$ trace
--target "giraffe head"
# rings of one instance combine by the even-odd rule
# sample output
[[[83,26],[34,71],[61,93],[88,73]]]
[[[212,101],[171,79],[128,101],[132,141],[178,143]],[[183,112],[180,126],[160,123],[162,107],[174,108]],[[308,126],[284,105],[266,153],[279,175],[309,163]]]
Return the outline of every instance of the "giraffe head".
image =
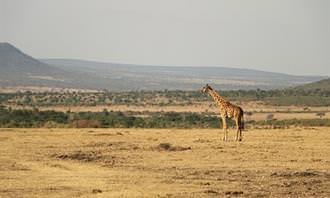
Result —
[[[202,90],[202,93],[208,93],[209,90],[214,90],[211,88],[212,87],[207,84],[202,88],[201,92]]]

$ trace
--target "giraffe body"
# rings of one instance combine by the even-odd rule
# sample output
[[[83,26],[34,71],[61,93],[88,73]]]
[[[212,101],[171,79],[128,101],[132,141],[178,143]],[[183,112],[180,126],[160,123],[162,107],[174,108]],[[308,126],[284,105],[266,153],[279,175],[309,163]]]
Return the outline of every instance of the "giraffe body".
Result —
[[[222,97],[212,88],[208,85],[207,84],[204,88],[203,86],[202,92],[210,94],[219,107],[221,119],[222,119],[224,134],[223,140],[226,141],[227,139],[227,118],[232,118],[235,120],[237,133],[236,136],[236,141],[242,141],[242,131],[244,128],[244,124],[243,115],[244,113],[241,107],[238,106],[233,104],[226,100]]]

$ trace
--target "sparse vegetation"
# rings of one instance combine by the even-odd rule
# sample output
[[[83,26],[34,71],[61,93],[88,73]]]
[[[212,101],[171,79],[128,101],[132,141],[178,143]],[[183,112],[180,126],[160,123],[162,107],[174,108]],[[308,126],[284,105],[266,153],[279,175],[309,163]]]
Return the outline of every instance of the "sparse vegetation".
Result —
[[[174,146],[169,143],[160,143],[156,148],[157,150],[162,151],[180,151],[191,150],[191,147],[190,147]]]
[[[268,114],[266,118],[266,120],[273,120],[274,118],[274,114]]]
[[[4,174],[2,187],[16,180],[8,179],[14,170],[17,175],[17,183],[24,180],[24,188],[0,191],[0,196],[9,197],[30,185],[26,194],[45,196],[61,192],[64,197],[75,197],[87,193],[86,197],[98,194],[111,197],[115,188],[104,185],[100,186],[94,185],[93,181],[111,183],[127,189],[135,188],[130,195],[135,195],[147,186],[157,185],[161,187],[163,193],[158,189],[154,196],[196,196],[200,197],[219,196],[270,196],[268,189],[272,189],[272,196],[293,196],[308,195],[321,197],[327,193],[324,189],[329,186],[328,175],[322,171],[328,168],[324,152],[328,151],[326,141],[328,128],[316,128],[320,126],[330,128],[330,121],[328,112],[329,92],[319,90],[313,91],[253,90],[255,91],[225,91],[220,93],[225,97],[238,103],[247,104],[252,101],[252,108],[245,110],[245,125],[249,132],[243,132],[245,140],[242,144],[223,143],[221,139],[222,133],[220,120],[213,104],[209,105],[210,98],[198,92],[180,91],[161,91],[83,93],[76,92],[66,93],[34,93],[30,92],[10,94],[0,94],[0,127],[8,127],[0,132],[0,142],[6,150],[5,154],[16,153],[15,158],[6,157],[0,161],[0,167]],[[44,182],[35,189],[31,182],[25,182],[26,176],[19,173],[33,170],[28,179],[40,180]],[[57,111],[45,109],[45,107],[65,106],[70,108]],[[79,190],[69,184],[77,180],[89,181],[79,185]],[[125,110],[110,111],[112,106],[126,106]],[[60,183],[57,179],[59,174],[68,174],[67,178],[61,176],[61,180],[69,183]],[[47,175],[47,179],[43,178],[45,166],[52,170]],[[90,111],[87,107],[96,107],[102,105],[98,111]],[[234,138],[233,129],[229,129],[229,137]],[[42,168],[40,174],[37,166],[41,160]],[[259,178],[263,178],[262,183],[265,188],[260,188]],[[308,119],[295,117],[303,113]],[[254,109],[254,105],[260,103],[262,108]],[[141,111],[132,110],[135,106],[140,106]],[[177,186],[183,186],[186,194],[182,194],[181,189]],[[266,129],[273,133],[259,133]],[[230,119],[229,128],[235,125]],[[296,106],[282,107],[276,105],[292,105]],[[41,137],[47,137],[47,141],[41,141]],[[153,189],[146,189],[147,193],[151,193]],[[309,168],[321,167],[316,171]],[[198,160],[198,167],[192,164]],[[129,185],[124,178],[129,177]],[[233,181],[239,181],[240,185],[236,185]],[[190,112],[194,107],[199,110]],[[179,108],[185,110],[173,112]],[[71,111],[71,107],[79,108]],[[35,133],[37,138],[31,138]],[[54,188],[48,186],[57,184]],[[193,191],[188,190],[193,185]],[[116,195],[122,195],[119,190]],[[81,192],[82,184],[85,189]],[[215,128],[215,130],[202,128]],[[150,109],[154,106],[155,110]],[[232,185],[229,189],[228,184]]]
[[[90,162],[95,161],[101,158],[101,154],[99,152],[95,151],[84,152],[79,150],[80,151],[72,152],[74,153],[65,154],[55,155],[53,156],[59,159],[66,160],[76,160],[86,162]]]
[[[172,105],[190,105],[207,101],[209,100],[208,96],[202,94],[198,91],[166,91],[142,91],[120,92],[109,92],[83,93],[79,92],[57,93],[34,93],[28,92],[12,94],[0,94],[0,102],[10,105],[37,106],[54,106],[61,105],[84,106],[107,105],[157,105],[161,106]],[[330,106],[330,91],[325,89],[305,89],[265,90],[258,90],[246,90],[224,91],[220,92],[223,97],[227,98],[231,101],[260,101],[270,105],[289,106],[287,105],[308,106]]]
[[[315,116],[319,116],[321,118],[326,115],[325,114],[324,112],[319,112],[315,114],[317,115]]]
[[[93,92],[88,93],[80,92],[69,92],[65,93],[47,92],[42,93],[22,92],[7,94],[4,93],[0,94],[0,102],[3,106],[0,109],[0,127],[45,127],[49,128],[64,127],[91,128],[106,128],[110,127],[121,128],[214,128],[222,127],[213,103],[208,106],[210,99],[207,95],[204,95],[197,91],[171,91],[167,90],[161,91],[141,91],[119,92],[109,92],[105,90],[102,92]],[[265,125],[287,127],[291,124],[301,126],[309,125],[316,126],[329,126],[328,109],[313,110],[319,106],[326,107],[330,105],[330,93],[326,86],[327,80],[321,82],[323,88],[314,88],[318,86],[313,84],[313,89],[301,87],[293,89],[277,90],[252,90],[220,91],[221,95],[231,101],[237,102],[249,102],[260,103],[265,106],[272,106],[275,110],[268,111],[264,109],[244,111],[248,119],[246,122],[248,127],[256,125],[267,126]],[[290,114],[304,112],[308,116],[300,117],[302,121],[297,121],[290,116],[279,119],[278,112]],[[69,107],[62,112],[52,110],[38,110],[47,107]],[[87,107],[98,106],[103,105],[99,111],[95,112],[91,112],[82,108]],[[286,109],[277,110],[277,107],[287,106],[292,105],[301,109],[292,110],[290,106]],[[125,110],[120,109],[113,111],[106,110],[115,106],[126,106]],[[70,111],[71,107],[82,107],[77,111]],[[135,107],[141,107],[138,112],[130,110]],[[177,108],[188,109],[184,112],[176,111]],[[201,110],[190,112],[191,107]],[[168,107],[172,107],[172,110],[162,111]],[[150,107],[155,107],[156,110],[150,111]],[[264,117],[260,117],[260,113],[264,113]],[[317,115],[320,119],[314,119]],[[228,125],[232,126],[232,122]]]
[[[144,116],[134,115],[133,112],[111,112],[107,111],[99,112],[67,112],[45,111],[39,111],[38,109],[28,110],[17,110],[7,109],[4,107],[0,107],[0,127],[42,127],[51,128],[62,127],[85,128],[217,128],[222,127],[222,123],[218,117],[211,114],[204,113],[170,112],[159,112],[149,113],[148,116]],[[282,127],[289,126],[330,126],[330,119],[293,119],[275,120],[273,114],[268,114],[267,119],[259,121],[250,120],[246,122],[247,127],[257,125],[264,126],[269,125]],[[234,126],[234,122],[229,119],[229,126]]]

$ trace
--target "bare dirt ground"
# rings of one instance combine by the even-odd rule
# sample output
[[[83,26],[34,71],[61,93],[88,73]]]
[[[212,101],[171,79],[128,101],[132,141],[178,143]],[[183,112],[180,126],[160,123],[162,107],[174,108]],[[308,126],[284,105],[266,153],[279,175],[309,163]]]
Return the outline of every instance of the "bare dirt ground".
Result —
[[[231,141],[223,143],[220,139],[222,134],[220,129],[174,129],[0,129],[0,197],[178,197],[330,197],[330,128],[296,128],[283,130],[250,130],[245,132],[243,142],[233,142],[234,132],[230,130]]]

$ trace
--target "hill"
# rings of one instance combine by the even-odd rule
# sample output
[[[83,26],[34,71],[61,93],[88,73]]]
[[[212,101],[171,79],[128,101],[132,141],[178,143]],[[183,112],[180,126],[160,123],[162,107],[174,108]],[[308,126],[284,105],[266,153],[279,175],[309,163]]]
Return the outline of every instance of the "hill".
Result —
[[[325,77],[315,76],[296,76],[277,73],[246,69],[219,67],[178,67],[138,65],[111,63],[105,63],[81,60],[63,59],[46,59],[38,60],[24,53],[9,43],[0,43],[0,87],[30,86],[60,88],[69,88],[101,90],[106,89],[113,91],[144,90],[194,90],[199,89],[204,83],[210,83],[218,88],[223,90],[248,89],[264,89],[281,88],[303,84],[320,80]]]
[[[313,90],[326,91],[330,92],[330,78],[322,80],[315,82],[306,84],[295,87],[295,89],[309,91]]]
[[[42,85],[42,81],[54,81],[54,82],[58,81],[60,82],[64,80],[60,76],[65,72],[57,68],[52,67],[33,58],[25,54],[10,44],[8,43],[0,43],[0,77],[1,81],[0,81],[2,85],[23,85],[26,83],[31,85],[34,84],[38,85],[40,82]]]
[[[42,62],[24,53],[12,45],[8,43],[0,43],[0,86],[3,87],[32,87],[30,86],[37,87],[62,88],[69,88],[92,89],[101,86],[95,77],[82,72],[73,72],[49,65],[49,64]],[[97,82],[95,83],[89,83],[91,82]]]
[[[0,43],[0,85],[3,86],[59,86],[66,86],[65,79],[65,71],[55,67],[53,67],[38,60],[22,52],[18,49],[8,43]]]
[[[210,83],[222,90],[253,89],[266,89],[281,88],[303,84],[319,80],[323,78],[319,76],[296,76],[278,73],[269,72],[247,69],[219,67],[181,67],[159,66],[136,65],[113,63],[105,63],[90,61],[66,59],[43,59],[42,61],[46,63],[62,69],[69,69],[76,72],[84,72],[90,74],[97,75],[99,79],[108,79],[112,82],[111,87],[116,89],[133,90],[141,89],[150,90],[161,90],[165,89],[174,90],[192,90],[199,89],[204,83]]]

